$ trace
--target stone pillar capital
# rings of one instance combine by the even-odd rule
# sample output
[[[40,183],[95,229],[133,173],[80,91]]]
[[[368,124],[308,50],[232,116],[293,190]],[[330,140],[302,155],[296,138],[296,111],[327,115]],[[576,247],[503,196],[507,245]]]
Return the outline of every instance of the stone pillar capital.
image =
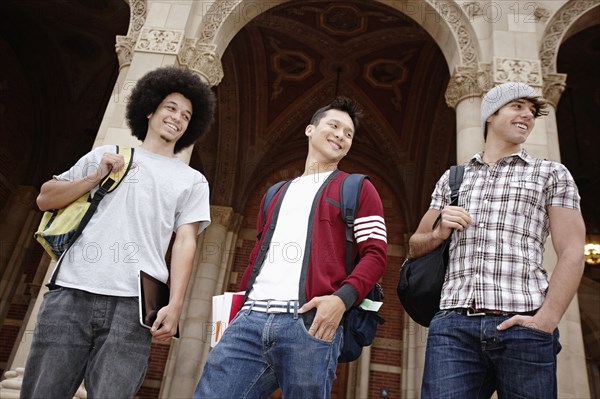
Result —
[[[455,109],[459,103],[465,99],[472,97],[481,97],[485,91],[489,89],[490,85],[490,80],[489,65],[480,63],[479,67],[467,66],[457,66],[451,78],[445,94],[446,104]]]
[[[543,97],[556,109],[561,96],[565,89],[566,85],[567,75],[565,74],[554,73],[544,76]]]
[[[133,57],[134,48],[138,38],[146,19],[147,9],[146,0],[128,0],[130,7],[130,20],[128,34],[125,36],[117,35],[116,38],[115,50],[117,54],[120,69],[130,65]]]
[[[116,51],[119,64],[119,69],[123,68],[130,65],[133,57],[133,49],[135,45],[135,39],[131,37],[120,35],[116,37],[115,51]]]
[[[215,86],[220,83],[224,75],[220,58],[216,51],[216,45],[211,44],[199,43],[197,39],[191,39],[187,38],[184,42],[182,47],[178,54],[179,63],[186,66],[191,70],[196,72],[204,78],[210,86]]]

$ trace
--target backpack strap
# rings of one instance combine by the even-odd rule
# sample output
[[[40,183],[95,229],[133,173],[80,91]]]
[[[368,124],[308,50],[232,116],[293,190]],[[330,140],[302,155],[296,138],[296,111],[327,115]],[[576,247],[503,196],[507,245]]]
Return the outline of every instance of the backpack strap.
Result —
[[[276,183],[269,188],[265,194],[265,197],[261,211],[261,217],[263,228],[267,220],[266,219],[267,211],[268,207],[272,200],[275,195],[280,189],[287,181],[284,180]]]
[[[269,249],[272,236],[274,232],[279,213],[283,199],[288,188],[287,181],[281,181],[272,186],[267,190],[261,211],[262,224],[263,228],[262,232],[257,236],[257,241],[261,239],[262,234],[265,233],[264,241],[269,243],[269,245],[261,245],[259,252],[255,260],[242,303],[245,303],[248,298],[250,292],[263,264]],[[272,213],[269,227],[265,230],[267,210],[275,195],[282,188],[282,192],[276,202]]]
[[[367,175],[361,174],[350,174],[345,176],[340,189],[340,205],[341,215],[346,227],[346,269],[347,275],[351,274],[360,256],[359,254],[355,260],[352,255],[353,251],[354,224],[363,183],[365,179],[371,180]],[[371,300],[382,301],[384,297],[383,289],[378,282],[367,296]],[[382,324],[386,321],[375,312],[369,312],[378,324]],[[349,328],[345,323],[343,328]]]
[[[453,165],[450,167],[449,178],[449,185],[451,190],[450,201],[449,205],[456,206],[458,205],[458,199],[460,186],[461,186],[464,174],[464,165]],[[441,212],[433,223],[432,229],[433,231],[441,219]]]
[[[95,212],[100,202],[106,194],[115,190],[129,171],[132,165],[134,149],[129,147],[119,147],[117,144],[116,149],[116,154],[120,154],[124,156],[125,166],[121,171],[117,172],[111,171],[107,177],[102,182],[93,197],[94,198],[89,199],[90,205],[80,222],[73,236],[70,241],[69,245],[65,250],[59,259],[51,280],[47,285],[51,288],[55,287],[55,282],[62,263],[62,260],[72,245],[79,237]]]
[[[464,173],[464,165],[453,165],[450,169],[449,181],[449,185],[451,189],[451,200],[450,205],[458,205],[458,195],[461,184],[463,179]]]
[[[131,168],[133,162],[133,158],[134,148],[128,147],[121,147],[117,145],[116,148],[116,154],[122,155],[124,159],[124,167],[120,170],[118,172],[112,171],[109,174],[102,182],[101,187],[105,188],[107,192],[111,192],[115,190],[123,180]]]
[[[357,208],[361,190],[364,179],[369,177],[363,174],[349,174],[343,178],[340,190],[340,207],[342,219],[343,219],[346,226],[346,271],[348,275],[350,275],[354,267],[355,262],[352,256],[352,249],[354,232],[353,231]]]

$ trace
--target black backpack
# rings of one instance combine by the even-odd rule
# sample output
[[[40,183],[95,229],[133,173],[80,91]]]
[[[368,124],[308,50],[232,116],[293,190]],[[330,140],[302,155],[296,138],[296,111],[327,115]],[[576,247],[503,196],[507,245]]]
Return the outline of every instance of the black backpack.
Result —
[[[344,328],[343,345],[338,362],[350,362],[358,358],[362,352],[362,347],[371,345],[375,336],[378,325],[384,323],[384,319],[379,316],[377,312],[367,311],[357,306],[352,306],[344,315],[342,322]],[[341,186],[340,199],[341,214],[346,226],[346,273],[350,275],[359,258],[352,260],[353,231],[355,216],[363,180],[369,176],[361,174],[350,174],[345,176]],[[268,206],[275,195],[287,181],[280,181],[269,188],[266,193],[261,212],[263,222],[265,221]],[[367,294],[366,298],[375,301],[382,302],[384,297],[383,290],[380,284],[376,283],[372,290]]]
[[[451,234],[441,245],[430,252],[420,257],[406,259],[401,268],[399,281],[397,287],[397,294],[407,314],[416,322],[425,327],[429,327],[431,321],[438,311],[449,258],[449,247],[451,239]],[[465,167],[461,165],[456,165],[450,167],[449,182],[451,190],[451,198],[450,205],[458,205],[458,194],[462,181]],[[432,230],[440,219],[441,213],[434,223]]]

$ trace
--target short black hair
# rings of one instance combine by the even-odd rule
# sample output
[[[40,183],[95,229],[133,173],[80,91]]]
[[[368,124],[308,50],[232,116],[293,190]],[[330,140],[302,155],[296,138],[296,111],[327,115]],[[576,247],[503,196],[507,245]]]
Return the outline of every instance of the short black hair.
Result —
[[[535,110],[534,114],[534,118],[539,118],[537,117],[545,116],[549,113],[547,109],[548,105],[547,101],[541,97],[523,97],[518,99],[510,101],[509,103],[514,101],[521,100],[530,101],[533,105]],[[484,126],[484,143],[487,139],[488,129],[488,123],[486,122]],[[492,114],[497,115],[499,110],[498,110]],[[506,104],[502,105],[505,106]]]
[[[338,96],[329,104],[325,106],[320,108],[313,114],[310,124],[314,125],[316,126],[324,116],[326,112],[333,109],[345,112],[349,115],[354,125],[354,129],[358,130],[361,116],[362,118],[362,109],[359,103],[354,100],[344,96]]]
[[[215,105],[215,97],[208,85],[201,80],[199,76],[187,69],[169,66],[156,69],[146,74],[138,81],[131,94],[127,105],[126,116],[127,122],[134,136],[143,141],[146,136],[148,128],[148,115],[155,112],[162,101],[169,95],[173,93],[180,93],[192,103],[192,116],[185,132],[175,143],[174,152],[177,153],[191,145],[207,131],[213,120]]]

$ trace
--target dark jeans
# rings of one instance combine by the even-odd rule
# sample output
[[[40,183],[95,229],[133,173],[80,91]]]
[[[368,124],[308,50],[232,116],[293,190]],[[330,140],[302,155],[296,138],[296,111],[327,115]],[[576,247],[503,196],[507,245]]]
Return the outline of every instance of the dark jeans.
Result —
[[[332,342],[321,340],[309,334],[304,324],[302,317],[294,318],[293,314],[272,314],[241,310],[224,333],[222,338],[209,355],[202,375],[194,394],[194,399],[220,399],[225,398],[248,399],[265,399],[280,386],[285,399],[330,398],[332,383],[335,378],[337,361],[341,348],[343,327],[339,327]]]
[[[428,334],[422,390],[422,398],[488,398],[497,390],[499,398],[531,398],[540,399],[557,397],[556,356],[560,350],[559,335],[558,329],[551,334],[535,329],[517,326],[501,332],[496,329],[497,325],[511,317],[510,315],[470,317],[451,310],[438,312],[431,323]]]
[[[71,399],[84,379],[88,399],[103,399],[132,398],[140,387],[147,369],[151,340],[150,330],[142,327],[139,322],[137,298],[98,295],[79,290],[64,288],[59,288],[45,293],[24,374],[21,392],[21,399],[40,398]]]

